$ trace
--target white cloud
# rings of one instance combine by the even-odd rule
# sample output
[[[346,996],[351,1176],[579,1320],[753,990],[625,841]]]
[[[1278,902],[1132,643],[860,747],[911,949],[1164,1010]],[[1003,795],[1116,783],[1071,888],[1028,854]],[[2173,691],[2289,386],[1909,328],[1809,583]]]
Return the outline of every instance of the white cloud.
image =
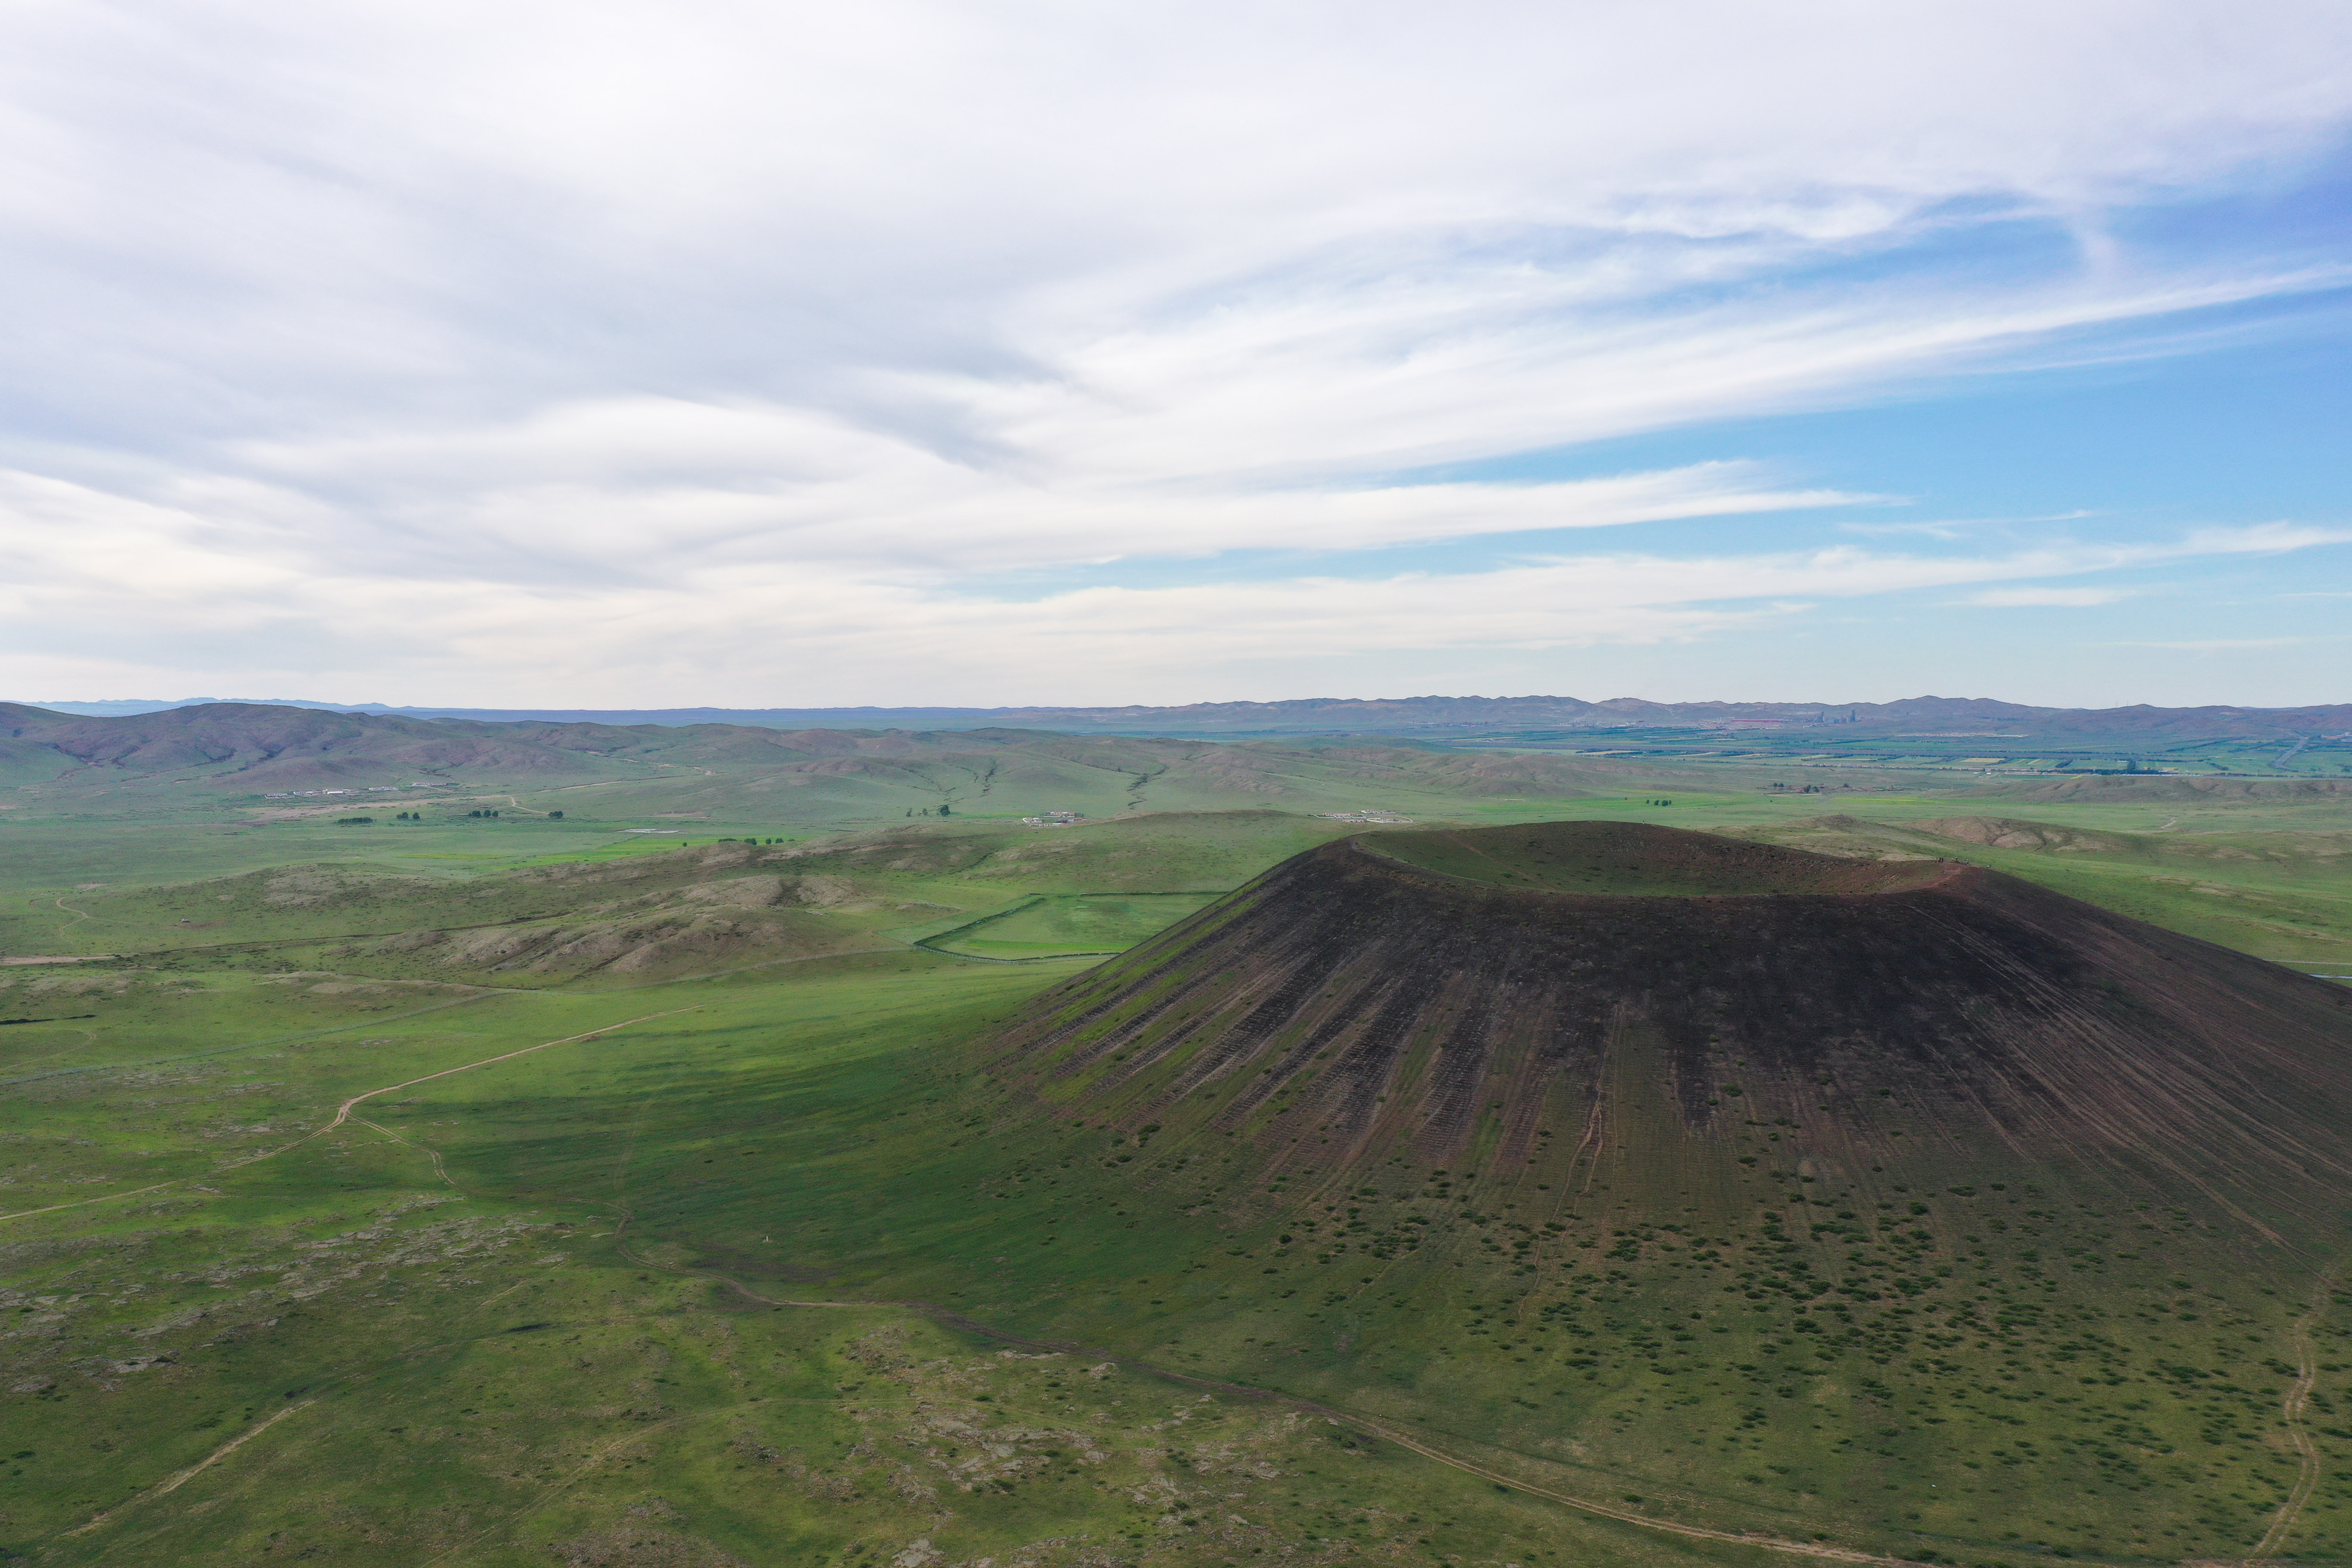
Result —
[[[828,12],[746,5],[166,4],[135,9],[33,5],[0,25],[0,273],[14,325],[0,344],[6,513],[0,515],[0,682],[19,690],[336,679],[423,700],[488,680],[508,700],[697,700],[812,668],[865,697],[923,697],[944,648],[1003,681],[1083,642],[1104,689],[1175,666],[1378,645],[1472,648],[1700,637],[1818,599],[2100,570],[2094,560],[2179,559],[2194,543],[1940,558],[1755,547],[1697,560],[1627,553],[1406,574],[1352,552],[1707,517],[1756,519],[1868,500],[1737,460],[1546,483],[1414,482],[1416,472],[1722,418],[1853,403],[1927,374],[2051,357],[2094,335],[2342,280],[2341,269],[2253,241],[2170,258],[2115,237],[2115,211],[2273,176],[2329,146],[2352,114],[2352,13],[2312,0],[2247,11],[2214,4],[1509,7],[950,5],[894,0]],[[1007,603],[1003,577],[1115,560],[1172,563],[1159,578]],[[1265,549],[1319,552],[1321,577],[1209,586],[1181,563]],[[2000,603],[2089,603],[2101,588],[2016,588]],[[2057,260],[2014,238],[2073,237]]]
[[[2188,560],[2256,557],[2352,541],[2352,532],[2284,524],[2202,530],[2166,542],[2068,543],[1967,556],[1884,553],[1856,547],[1678,559],[1626,551],[1543,558],[1497,569],[1158,586],[1085,586],[1018,600],[973,595],[950,574],[885,580],[866,560],[731,563],[716,551],[684,551],[677,562],[630,563],[624,542],[564,575],[530,570],[521,552],[484,550],[467,561],[448,543],[437,570],[374,574],[348,551],[330,561],[310,550],[313,532],[259,518],[225,544],[206,515],[22,479],[0,488],[0,651],[39,691],[72,677],[153,683],[139,670],[173,669],[173,689],[242,680],[247,692],[376,692],[423,685],[494,706],[538,692],[595,691],[608,703],[661,702],[686,679],[711,700],[761,706],[785,691],[812,701],[887,701],[913,689],[939,701],[1192,700],[1223,672],[1270,661],[1301,663],[1396,649],[1521,650],[1681,642],[1742,628],[1801,623],[1815,604],[1990,584],[2028,584]],[[529,671],[521,683],[483,688],[481,671]]]

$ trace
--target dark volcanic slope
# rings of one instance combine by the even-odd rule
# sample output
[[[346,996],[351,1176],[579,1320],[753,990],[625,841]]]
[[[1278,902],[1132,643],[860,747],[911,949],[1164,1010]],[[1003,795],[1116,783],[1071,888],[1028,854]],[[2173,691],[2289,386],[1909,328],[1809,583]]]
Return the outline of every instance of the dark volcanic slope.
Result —
[[[1499,888],[1618,897],[1875,893],[1924,885],[1948,874],[1951,868],[1940,860],[1864,861],[1643,825],[1600,823],[1547,823],[1468,830],[1387,833],[1359,839],[1363,849],[1417,868]]]
[[[1276,1167],[1336,1173],[1401,1156],[1423,1165],[1548,1172],[1571,1185],[1616,1174],[1643,1184],[1737,1181],[1732,1145],[1797,1180],[1884,1187],[1898,1175],[1932,1184],[2016,1170],[2021,1159],[2101,1179],[2141,1198],[2212,1199],[2265,1225],[2337,1217],[2352,1145],[2352,997],[2324,983],[1958,862],[1856,862],[1653,826],[1573,822],[1444,834],[1367,835],[1302,854],[1144,947],[1049,992],[1008,1037],[1002,1067],[1051,1103],[1171,1136],[1226,1131],[1254,1142]]]

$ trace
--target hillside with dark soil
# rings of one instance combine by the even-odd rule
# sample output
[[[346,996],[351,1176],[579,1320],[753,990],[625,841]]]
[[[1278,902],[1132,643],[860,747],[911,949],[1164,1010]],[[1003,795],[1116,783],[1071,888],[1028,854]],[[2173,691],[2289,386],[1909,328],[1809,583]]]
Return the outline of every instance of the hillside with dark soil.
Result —
[[[2352,1154],[2352,994],[2302,974],[2112,914],[1994,871],[1932,859],[1860,861],[1654,826],[1569,823],[1453,832],[1366,835],[1302,854],[1157,940],[1048,994],[1004,1042],[1004,1062],[1045,1099],[1087,1117],[1238,1134],[1281,1168],[1343,1182],[1346,1171],[1388,1162],[1532,1172],[1581,1188],[1630,1160],[1660,1183],[1738,1187],[1769,1174],[1868,1190],[2060,1168],[2143,1200],[2201,1197],[2275,1225],[2337,1220]]]

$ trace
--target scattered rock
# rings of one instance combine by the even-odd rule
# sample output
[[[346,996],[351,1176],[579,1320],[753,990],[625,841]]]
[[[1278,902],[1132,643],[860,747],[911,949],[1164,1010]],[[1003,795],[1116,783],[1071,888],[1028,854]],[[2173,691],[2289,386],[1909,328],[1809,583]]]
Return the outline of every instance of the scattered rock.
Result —
[[[707,1539],[651,1525],[632,1522],[618,1524],[553,1544],[551,1549],[557,1560],[568,1568],[751,1568],[751,1564]]]

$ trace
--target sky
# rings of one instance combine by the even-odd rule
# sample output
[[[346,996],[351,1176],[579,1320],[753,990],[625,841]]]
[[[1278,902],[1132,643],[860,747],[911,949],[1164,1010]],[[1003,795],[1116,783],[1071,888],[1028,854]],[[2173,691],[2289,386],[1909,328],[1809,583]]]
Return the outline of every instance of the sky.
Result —
[[[1423,694],[1870,701],[1927,693],[2072,705],[2352,701],[2352,10],[2338,0],[1460,4],[720,4],[25,0],[0,14],[0,698],[37,701],[217,695],[498,707],[1093,704]]]

